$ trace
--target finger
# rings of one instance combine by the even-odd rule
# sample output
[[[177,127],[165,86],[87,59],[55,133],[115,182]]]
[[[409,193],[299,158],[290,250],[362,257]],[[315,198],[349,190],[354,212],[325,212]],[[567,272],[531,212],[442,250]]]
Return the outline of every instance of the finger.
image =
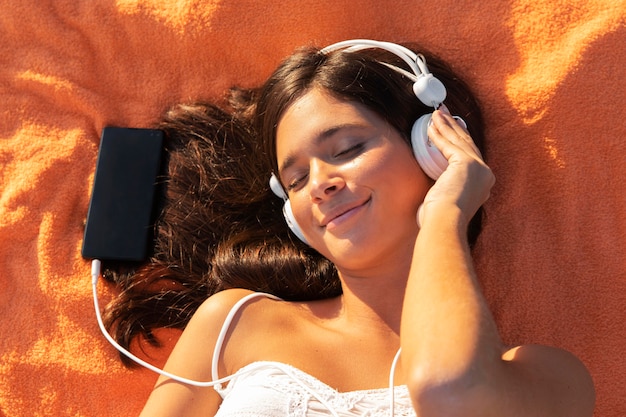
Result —
[[[449,116],[445,114],[440,110],[436,110],[432,116],[428,132],[429,137],[435,144],[439,148],[448,146],[453,145],[467,153],[476,153],[473,145],[471,139],[467,133],[461,130],[456,121]]]
[[[438,138],[439,140],[448,142],[457,146],[467,152],[475,155],[482,160],[482,154],[467,131],[457,120],[453,118],[443,105],[442,108],[434,112],[431,120],[433,122],[429,128],[429,138],[432,132],[433,138]]]
[[[439,109],[434,112],[436,115],[436,119],[440,122],[441,126],[448,127],[460,138],[465,140],[465,141],[474,145],[473,141],[466,127],[463,122],[458,120],[453,116],[451,114],[449,110],[445,104],[442,104]]]
[[[454,120],[454,122],[451,122],[451,126],[457,131],[458,131],[457,127],[460,127],[462,131],[468,135],[469,135],[469,131],[467,130],[467,126],[464,121],[464,120],[457,116],[453,116],[445,104],[440,104],[442,105],[438,108],[444,116],[445,118],[449,120],[450,118]]]

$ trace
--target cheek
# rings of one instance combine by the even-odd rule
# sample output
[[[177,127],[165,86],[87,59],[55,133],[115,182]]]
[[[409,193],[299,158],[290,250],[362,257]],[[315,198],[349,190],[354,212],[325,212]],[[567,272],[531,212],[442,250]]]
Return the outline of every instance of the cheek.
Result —
[[[379,157],[367,162],[363,168],[368,171],[372,171],[373,175],[392,179],[397,182],[413,182],[417,181],[420,184],[428,184],[429,177],[423,172],[413,154],[412,150],[407,146],[401,146],[397,145],[396,151],[379,155]]]
[[[378,172],[377,179],[379,186],[379,193],[394,202],[397,210],[412,215],[416,213],[419,206],[423,201],[426,194],[434,182],[421,169],[412,154],[401,157],[391,158],[382,162],[383,166]]]

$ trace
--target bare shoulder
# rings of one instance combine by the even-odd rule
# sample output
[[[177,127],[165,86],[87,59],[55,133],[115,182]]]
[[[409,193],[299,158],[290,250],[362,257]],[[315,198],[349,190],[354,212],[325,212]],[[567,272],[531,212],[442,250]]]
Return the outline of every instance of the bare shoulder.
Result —
[[[276,302],[270,294],[257,293],[243,289],[227,289],[219,292],[213,295],[203,302],[194,314],[187,327],[184,332],[213,335],[215,339],[228,320],[238,324],[241,314],[248,309],[253,308],[252,305],[259,303],[265,305]]]
[[[184,330],[170,358],[170,362],[174,362],[175,358],[180,357],[183,361],[193,357],[208,366],[204,369],[209,369],[211,355],[207,355],[207,352],[212,352],[215,346],[222,328],[229,315],[233,312],[236,305],[254,292],[242,289],[229,289],[214,294],[202,303],[193,315]]]
[[[209,322],[223,322],[223,321],[235,306],[247,297],[257,293],[244,289],[227,289],[214,294],[202,303],[194,314],[192,320],[204,322],[206,324]]]
[[[284,336],[288,334],[293,335],[302,333],[298,330],[302,323],[302,311],[307,309],[300,304],[281,300],[269,294],[257,293],[240,289],[224,290],[212,296],[202,304],[190,322],[186,330],[187,336],[197,341],[204,339],[205,350],[212,352],[217,362],[218,376],[232,375],[238,370],[253,362],[263,360],[281,360],[290,352],[289,345],[284,343]],[[254,345],[254,349],[249,348]]]
[[[205,383],[214,380],[213,353],[217,345],[220,332],[227,318],[237,303],[253,293],[245,290],[234,289],[220,292],[209,297],[198,309],[189,322],[172,351],[165,366],[165,370],[170,373],[191,380]],[[206,386],[192,386],[162,376],[158,381],[141,415],[150,416],[213,415],[218,409],[221,399],[214,389]],[[220,367],[222,375],[224,367]]]
[[[231,330],[242,327],[252,331],[257,323],[271,321],[275,325],[280,324],[279,318],[284,317],[286,311],[294,311],[298,308],[296,303],[285,302],[270,294],[254,292],[244,289],[229,289],[218,292],[207,299],[194,314],[184,332],[218,335],[223,327]]]

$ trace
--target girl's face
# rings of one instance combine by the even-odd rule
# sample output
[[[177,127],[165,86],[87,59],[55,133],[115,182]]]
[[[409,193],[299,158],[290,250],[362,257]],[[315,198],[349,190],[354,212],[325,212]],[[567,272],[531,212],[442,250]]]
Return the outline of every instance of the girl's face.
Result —
[[[417,210],[432,183],[419,167],[409,146],[397,131],[379,116],[361,104],[340,100],[320,89],[312,89],[292,104],[281,117],[277,129],[276,148],[280,179],[288,193],[294,215],[310,245],[336,264],[338,268],[358,269],[371,265],[380,265],[385,256],[406,256],[405,249],[411,251],[418,231],[416,216]]]

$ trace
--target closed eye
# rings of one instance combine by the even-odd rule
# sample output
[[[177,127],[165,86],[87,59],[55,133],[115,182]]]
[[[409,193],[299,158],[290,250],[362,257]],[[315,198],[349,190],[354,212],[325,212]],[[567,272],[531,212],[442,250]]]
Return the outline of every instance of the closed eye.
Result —
[[[359,142],[332,155],[332,159],[344,160],[348,160],[357,156],[365,149],[365,142]],[[288,183],[286,188],[288,192],[296,189],[300,187],[306,181],[308,177],[308,173],[295,178]]]
[[[293,190],[297,188],[306,180],[307,176],[308,175],[304,175],[302,176],[294,179],[289,182],[286,187],[288,192]]]
[[[355,155],[358,155],[364,147],[364,143],[360,142],[346,149],[339,152],[334,155],[335,158],[348,157]]]

